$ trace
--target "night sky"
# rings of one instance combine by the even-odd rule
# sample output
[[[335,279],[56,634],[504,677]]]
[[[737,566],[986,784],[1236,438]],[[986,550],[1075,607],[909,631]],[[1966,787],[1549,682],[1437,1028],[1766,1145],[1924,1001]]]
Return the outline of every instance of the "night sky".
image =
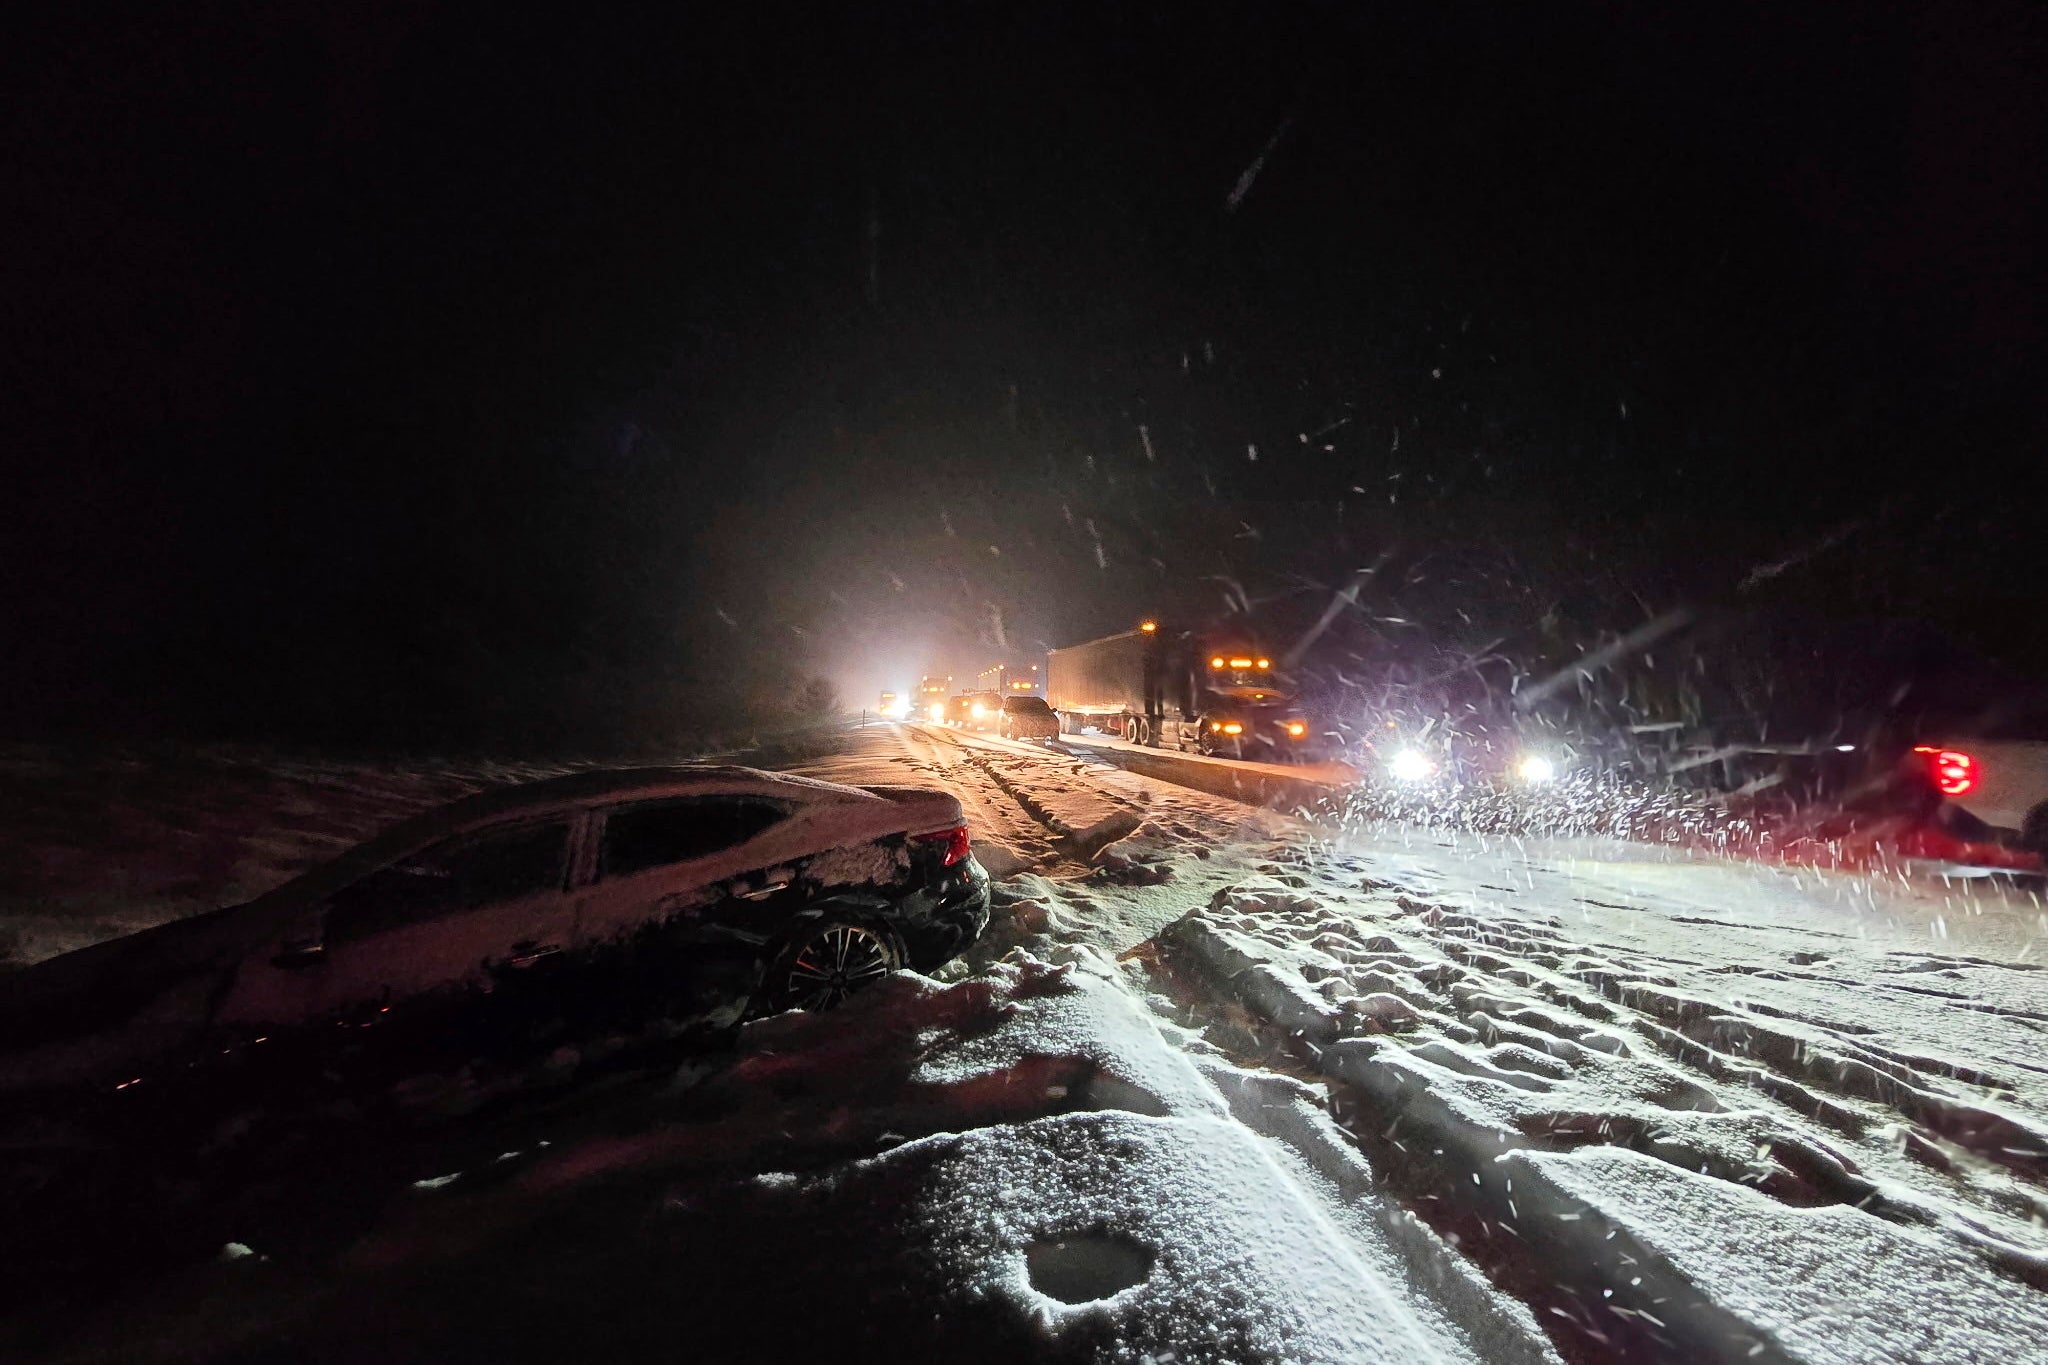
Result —
[[[1720,624],[1728,671],[1811,679],[1835,666],[1809,643],[1846,637],[2033,677],[2048,669],[2041,277],[2048,23],[2026,0],[1903,4],[924,4],[511,8],[285,4],[80,6],[6,47],[4,180],[7,484],[0,524],[0,664],[14,728],[292,740],[360,747],[619,748],[735,723],[821,673],[855,703],[932,665],[960,672],[1162,616],[1204,624],[1248,610],[1277,636],[1365,566],[1377,572],[1309,665],[1333,676],[1497,643],[1531,672],[1681,604]]]

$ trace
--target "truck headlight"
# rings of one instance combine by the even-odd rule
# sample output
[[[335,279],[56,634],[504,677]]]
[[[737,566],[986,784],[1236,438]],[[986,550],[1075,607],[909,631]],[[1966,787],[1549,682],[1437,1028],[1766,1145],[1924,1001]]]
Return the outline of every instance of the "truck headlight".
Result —
[[[1436,764],[1426,754],[1414,749],[1404,749],[1395,754],[1389,764],[1389,773],[1396,779],[1402,781],[1419,781],[1427,779],[1436,772]]]
[[[1307,730],[1306,723],[1299,721],[1291,721],[1286,724],[1286,731],[1290,737],[1297,739],[1305,737]]]
[[[1522,781],[1534,784],[1551,782],[1556,776],[1556,765],[1547,757],[1535,754],[1523,756],[1515,770]]]

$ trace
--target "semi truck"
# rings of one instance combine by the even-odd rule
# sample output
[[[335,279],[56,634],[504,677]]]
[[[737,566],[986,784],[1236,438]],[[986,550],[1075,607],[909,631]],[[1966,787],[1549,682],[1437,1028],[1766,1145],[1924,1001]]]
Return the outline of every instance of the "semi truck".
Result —
[[[1299,761],[1310,757],[1320,738],[1317,728],[1273,676],[1271,656],[1255,640],[1237,632],[1172,630],[1148,620],[1137,629],[1049,652],[1045,698],[1059,717],[1062,734],[1093,728],[1139,744],[1264,761]]]
[[[912,719],[920,720],[943,721],[946,717],[946,708],[952,692],[950,675],[925,675],[920,679],[914,701]]]
[[[982,671],[978,676],[978,690],[992,692],[1002,696],[1036,694],[1043,683],[1039,665],[1024,667],[1002,664]]]

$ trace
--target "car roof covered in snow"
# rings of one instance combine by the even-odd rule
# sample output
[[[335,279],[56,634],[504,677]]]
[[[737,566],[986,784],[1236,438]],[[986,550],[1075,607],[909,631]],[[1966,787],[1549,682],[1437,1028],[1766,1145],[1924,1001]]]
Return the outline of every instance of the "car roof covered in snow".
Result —
[[[491,789],[468,796],[416,818],[439,816],[464,820],[535,810],[604,804],[618,800],[727,792],[785,796],[797,800],[867,801],[876,798],[861,788],[738,765],[689,764],[581,771],[533,782]]]
[[[861,788],[736,765],[697,764],[582,771],[539,781],[484,790],[409,817],[350,850],[267,893],[265,897],[324,895],[434,840],[500,821],[572,811],[624,801],[719,794],[757,795],[803,803],[867,803],[887,800]]]

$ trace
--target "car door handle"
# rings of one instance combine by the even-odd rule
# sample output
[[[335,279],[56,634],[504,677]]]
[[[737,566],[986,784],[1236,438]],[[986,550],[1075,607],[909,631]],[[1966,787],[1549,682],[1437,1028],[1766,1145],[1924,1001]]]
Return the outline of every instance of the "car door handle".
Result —
[[[755,901],[765,900],[786,889],[791,884],[786,880],[768,883],[757,889],[747,890],[735,890],[734,894],[740,899]]]
[[[545,959],[562,953],[559,944],[538,945],[530,941],[513,944],[513,955],[504,960],[504,965],[513,968],[522,968],[529,967]]]

